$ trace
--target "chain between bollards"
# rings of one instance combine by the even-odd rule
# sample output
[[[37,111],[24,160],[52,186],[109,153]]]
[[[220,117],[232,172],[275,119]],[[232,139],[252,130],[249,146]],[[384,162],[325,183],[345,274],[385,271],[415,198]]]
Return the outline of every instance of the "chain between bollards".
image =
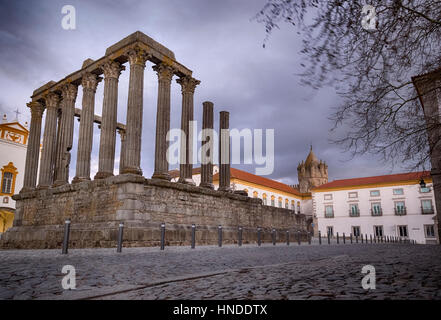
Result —
[[[69,237],[71,221],[69,217],[65,222],[64,235],[62,249],[62,254],[67,254],[68,252]]]

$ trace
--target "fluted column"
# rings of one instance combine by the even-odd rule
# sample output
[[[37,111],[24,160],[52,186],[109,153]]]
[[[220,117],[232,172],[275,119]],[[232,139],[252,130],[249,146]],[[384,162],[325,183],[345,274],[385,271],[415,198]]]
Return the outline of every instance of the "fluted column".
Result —
[[[54,184],[56,186],[67,184],[69,177],[69,167],[71,159],[70,151],[72,150],[73,138],[75,109],[75,102],[77,94],[77,86],[72,84],[66,84],[61,87],[62,103],[62,113],[59,131],[59,137],[56,163],[55,174],[56,178]]]
[[[47,188],[52,185],[54,177],[54,154],[56,150],[57,123],[59,103],[60,99],[58,94],[53,93],[49,93],[45,98],[46,110],[47,108],[45,123],[43,139],[43,143],[39,176],[39,188]]]
[[[117,131],[120,136],[120,141],[121,145],[120,156],[119,170],[119,174],[121,174],[123,173],[124,163],[124,159],[123,155],[125,154],[126,150],[126,135],[125,130],[121,129],[118,129]]]
[[[44,106],[39,102],[34,101],[27,104],[27,105],[31,110],[31,120],[26,157],[24,178],[23,187],[21,191],[22,192],[30,191],[36,187],[37,174],[39,158],[41,131],[42,116],[44,111]]]
[[[128,95],[125,147],[123,151],[122,156],[124,166],[121,173],[130,173],[142,175],[142,171],[140,166],[141,158],[142,119],[143,115],[143,97],[144,75],[144,71],[147,59],[150,57],[147,52],[138,48],[130,50],[127,54],[130,66],[129,90]]]
[[[97,85],[101,79],[94,74],[88,73],[83,76],[81,84],[83,88],[82,107],[80,118],[80,122],[78,144],[76,168],[76,175],[73,180],[73,183],[90,180],[90,164],[93,139],[93,128],[94,114],[95,96]]]
[[[157,106],[156,129],[155,154],[155,161],[154,172],[152,178],[156,178],[170,180],[169,169],[169,164],[167,160],[167,151],[170,143],[167,140],[167,134],[170,129],[170,88],[174,70],[168,65],[162,63],[152,67],[157,72],[158,78],[158,95]]]
[[[221,111],[220,114],[220,123],[219,130],[220,128],[219,145],[219,186],[218,190],[223,191],[230,191],[230,148],[229,125],[229,112]]]
[[[200,82],[200,81],[188,76],[184,76],[176,81],[181,84],[182,98],[182,107],[181,126],[182,134],[181,138],[180,161],[180,177],[178,182],[183,183],[194,184],[192,177],[192,167],[193,149],[192,151],[193,143],[193,134],[190,130],[190,122],[193,121],[194,107],[194,94],[195,88]]]
[[[121,71],[125,69],[120,63],[113,61],[108,61],[102,65],[102,69],[104,73],[104,95],[102,113],[102,117],[99,154],[99,166],[97,174],[95,175],[95,179],[102,179],[113,175],[115,154],[116,131],[117,119],[118,82]]]
[[[207,101],[203,103],[203,112],[202,135],[201,160],[201,181],[200,186],[207,188],[214,189],[213,182],[212,184],[213,176],[213,127],[214,121],[213,106],[212,102]]]

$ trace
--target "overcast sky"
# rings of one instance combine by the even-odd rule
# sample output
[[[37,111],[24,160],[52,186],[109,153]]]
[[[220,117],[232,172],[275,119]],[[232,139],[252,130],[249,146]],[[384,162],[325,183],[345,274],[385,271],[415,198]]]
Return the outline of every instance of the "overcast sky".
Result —
[[[106,48],[139,29],[174,52],[177,60],[193,71],[193,76],[201,81],[195,92],[195,118],[201,125],[202,101],[213,101],[215,109],[215,127],[217,127],[219,110],[230,111],[230,128],[275,129],[275,170],[269,177],[290,184],[297,183],[297,164],[306,158],[311,144],[318,158],[328,162],[329,180],[401,172],[403,168],[391,168],[379,162],[375,157],[367,156],[353,159],[338,146],[331,144],[329,130],[333,124],[327,119],[339,101],[332,88],[315,91],[299,84],[300,63],[303,57],[299,54],[301,37],[292,26],[283,26],[271,36],[265,48],[261,47],[265,36],[264,26],[251,19],[262,7],[266,0],[227,0],[219,1],[195,0],[131,1],[127,0],[109,1],[28,1],[1,1],[0,20],[0,111],[13,120],[17,108],[22,113],[19,117],[21,122],[30,120],[30,113],[26,105],[33,91],[50,80],[57,81],[80,68],[85,58],[97,59],[103,56]],[[157,90],[157,77],[148,62],[145,72],[142,161],[143,176],[150,177],[153,171],[153,161]],[[129,68],[121,74],[119,84],[118,121],[125,124],[127,100]],[[172,81],[171,128],[180,128],[181,106],[180,86],[175,82],[176,76]],[[76,8],[76,30],[64,30],[61,25],[62,17],[61,8],[68,4]],[[99,141],[99,131],[95,124],[92,160],[92,175],[97,171]],[[76,149],[79,123],[75,120],[75,133],[70,176],[75,176]],[[103,83],[99,84],[96,96],[96,114],[101,114],[103,91]],[[254,165],[242,165],[237,167],[254,173]],[[81,108],[81,87],[79,87],[76,107]],[[119,159],[119,146],[118,142],[116,155]],[[118,168],[118,158],[114,166]]]

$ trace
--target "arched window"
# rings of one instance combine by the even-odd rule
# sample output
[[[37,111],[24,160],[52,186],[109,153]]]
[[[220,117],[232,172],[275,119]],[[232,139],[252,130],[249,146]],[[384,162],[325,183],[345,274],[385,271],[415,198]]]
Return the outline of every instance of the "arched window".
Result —
[[[278,200],[278,207],[281,208],[282,208],[282,197],[279,197]]]
[[[2,174],[1,181],[1,195],[13,195],[14,193],[16,177],[18,172],[16,167],[14,166],[12,162],[9,162],[8,165],[3,166],[1,170]]]
[[[295,202],[293,199],[291,202],[291,211],[292,209],[295,213]]]
[[[263,204],[266,205],[267,205],[267,195],[264,193],[262,196],[263,200]]]
[[[300,202],[297,202],[297,213],[300,213]]]
[[[275,206],[275,197],[273,194],[271,197],[271,206]]]
[[[244,190],[247,194],[248,196],[248,189],[244,189],[243,192]]]
[[[285,199],[285,209],[289,209],[289,200],[287,199]]]
[[[258,193],[259,192],[255,191],[253,193],[253,198],[257,198],[258,197]]]

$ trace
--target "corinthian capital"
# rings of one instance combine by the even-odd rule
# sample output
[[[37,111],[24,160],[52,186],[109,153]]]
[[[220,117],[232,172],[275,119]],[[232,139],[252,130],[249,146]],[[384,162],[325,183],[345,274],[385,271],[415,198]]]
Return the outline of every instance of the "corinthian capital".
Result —
[[[182,93],[194,93],[195,89],[195,88],[199,83],[200,85],[200,81],[196,79],[189,76],[185,76],[176,80],[177,83],[181,84],[181,89]]]
[[[36,101],[32,101],[32,102],[27,103],[27,105],[31,110],[31,118],[41,118],[43,114],[44,108],[44,107],[40,102]]]
[[[174,73],[174,69],[170,66],[163,63],[161,63],[156,65],[155,65],[151,68],[157,73],[159,81],[164,81],[171,82]]]
[[[44,97],[46,106],[48,108],[58,108],[60,99],[59,95],[53,92],[50,92]]]
[[[78,88],[76,85],[69,83],[64,85],[60,88],[61,91],[63,100],[68,101],[75,101],[77,94]]]
[[[99,82],[103,79],[102,78],[97,76],[97,75],[91,73],[87,73],[83,75],[82,79],[81,84],[83,87],[83,89],[89,89],[95,91]]]
[[[150,58],[151,58],[151,54],[144,50],[139,48],[134,48],[129,50],[126,54],[127,54],[130,65],[139,65],[143,67],[144,69],[146,61]]]
[[[126,68],[119,63],[115,61],[109,60],[108,59],[101,67],[102,71],[103,69],[104,77],[107,78],[113,78],[118,79],[120,75],[122,70],[126,70],[124,69]]]

